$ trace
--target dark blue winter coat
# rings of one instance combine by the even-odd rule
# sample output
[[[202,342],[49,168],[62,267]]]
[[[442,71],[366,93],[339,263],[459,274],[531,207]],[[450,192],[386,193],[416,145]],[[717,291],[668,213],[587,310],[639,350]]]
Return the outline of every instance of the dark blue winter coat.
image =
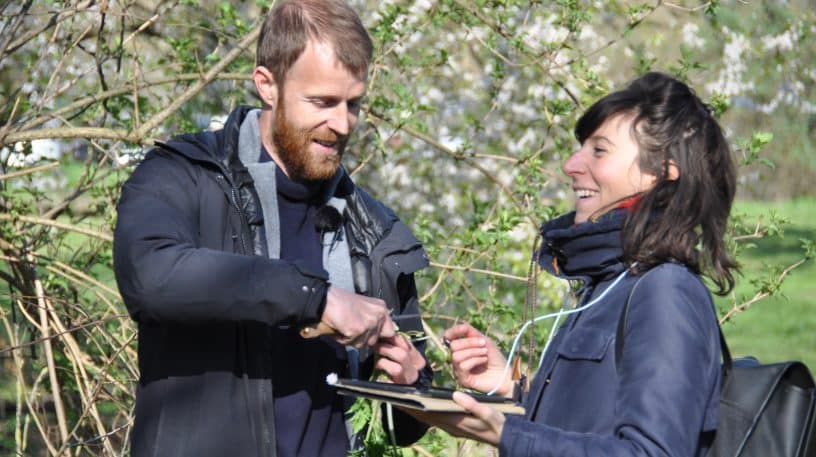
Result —
[[[118,220],[114,237],[114,263],[116,279],[125,304],[138,326],[139,377],[131,451],[134,456],[275,456],[276,443],[272,377],[275,370],[289,370],[274,358],[272,330],[283,324],[299,326],[320,321],[329,285],[327,271],[312,269],[307,264],[268,258],[265,240],[264,216],[251,175],[237,157],[239,129],[250,108],[241,106],[232,113],[222,130],[185,136],[150,151],[125,184],[118,207]],[[355,291],[383,299],[395,314],[418,315],[418,302],[413,273],[427,265],[428,260],[419,242],[393,212],[361,190],[343,170],[334,197],[346,199],[343,225],[348,238]],[[401,445],[417,440],[428,427],[397,411],[397,440]],[[419,318],[399,320],[399,325],[405,330],[422,330]],[[361,376],[368,376],[374,367],[371,357],[361,369]],[[420,374],[426,382],[432,375],[429,367]]]
[[[665,263],[637,275],[629,273],[602,299],[587,309],[567,318],[554,338],[525,398],[526,416],[507,416],[500,442],[500,457],[660,456],[690,457],[702,454],[709,445],[717,424],[720,377],[720,351],[717,322],[710,293],[697,275],[681,264]],[[577,306],[582,306],[601,295],[627,268],[622,261],[620,230],[625,210],[616,210],[596,220],[573,226],[574,213],[549,222],[542,227],[544,243],[540,256],[542,266],[556,276],[584,281]],[[630,299],[622,356],[616,367],[615,352],[616,332],[624,303]]]

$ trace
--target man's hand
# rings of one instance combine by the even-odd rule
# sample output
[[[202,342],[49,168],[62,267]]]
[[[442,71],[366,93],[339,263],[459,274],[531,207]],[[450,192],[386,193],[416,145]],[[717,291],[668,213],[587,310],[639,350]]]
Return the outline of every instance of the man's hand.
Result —
[[[509,375],[504,373],[506,360],[494,342],[468,324],[460,324],[448,329],[444,333],[444,337],[449,343],[451,351],[451,360],[455,376],[460,385],[467,388],[488,392],[498,387],[495,393],[507,397],[512,397],[513,383]]]
[[[477,440],[498,447],[505,421],[504,414],[485,404],[480,403],[470,396],[462,392],[453,392],[453,400],[465,409],[466,413],[429,412],[403,408],[402,410],[424,423],[441,428],[452,435]]]
[[[321,321],[336,332],[330,336],[342,344],[352,346],[359,349],[364,346],[374,346],[380,338],[392,338],[395,334],[394,325],[390,318],[385,302],[379,299],[356,294],[336,287],[329,287],[326,300],[326,304]]]
[[[425,367],[426,361],[413,345],[407,338],[402,335],[398,334],[389,338],[381,338],[374,350],[380,355],[375,367],[381,370],[388,375],[392,382],[402,384],[412,384],[418,380],[420,370]]]

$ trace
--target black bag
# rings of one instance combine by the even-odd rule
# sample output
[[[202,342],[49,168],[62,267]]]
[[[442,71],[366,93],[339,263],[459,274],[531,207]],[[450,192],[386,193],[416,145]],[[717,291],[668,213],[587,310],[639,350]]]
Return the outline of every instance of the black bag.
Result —
[[[804,364],[795,361],[764,365],[751,357],[733,360],[720,327],[720,338],[723,361],[722,368],[722,387],[719,405],[719,424],[707,457],[816,457],[816,389],[812,375]],[[631,294],[620,316],[616,338],[616,363],[617,367],[622,357],[624,334]]]

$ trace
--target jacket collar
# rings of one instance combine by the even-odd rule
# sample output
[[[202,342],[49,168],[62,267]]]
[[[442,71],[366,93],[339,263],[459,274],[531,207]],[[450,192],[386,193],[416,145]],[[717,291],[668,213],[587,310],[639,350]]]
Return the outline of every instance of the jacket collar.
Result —
[[[246,117],[254,108],[249,106],[238,106],[227,118],[222,129],[215,131],[202,131],[178,135],[165,142],[156,142],[157,146],[180,154],[193,161],[215,164],[232,175],[242,167],[238,152],[240,129],[241,125]]]
[[[541,226],[542,247],[538,255],[539,264],[547,271],[556,276],[567,279],[581,279],[588,283],[609,279],[626,269],[622,256],[621,228],[627,214],[626,209],[615,209],[596,219],[579,224],[574,224],[575,213],[572,212],[547,222]]]

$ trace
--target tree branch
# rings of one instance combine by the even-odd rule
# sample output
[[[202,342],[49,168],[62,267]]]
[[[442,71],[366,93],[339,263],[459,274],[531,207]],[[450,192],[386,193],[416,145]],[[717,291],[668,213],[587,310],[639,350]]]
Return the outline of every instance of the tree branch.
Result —
[[[19,220],[24,222],[55,227],[64,230],[76,232],[108,242],[112,242],[113,238],[110,233],[97,231],[73,225],[63,223],[49,219],[45,219],[37,217],[20,215],[16,216],[9,214],[0,214],[0,220]]]
[[[219,62],[203,75],[202,79],[195,83],[182,94],[175,99],[170,105],[155,115],[146,122],[135,132],[135,136],[140,138],[144,137],[168,117],[180,108],[190,99],[207,86],[221,72],[243,53],[252,43],[256,42],[261,30],[261,25],[259,24],[252,29],[238,44],[235,48],[228,52]]]
[[[515,275],[509,274],[488,270],[463,266],[442,264],[434,262],[429,263],[433,267],[442,269],[477,273],[508,279],[527,282],[527,278]]]
[[[57,110],[43,114],[33,119],[24,122],[16,131],[21,131],[28,130],[41,125],[48,121],[59,117],[88,106],[111,98],[130,93],[134,90],[140,90],[160,85],[169,84],[185,81],[192,81],[200,79],[201,75],[197,73],[188,73],[150,80],[144,82],[140,84],[130,84],[125,87],[115,88],[82,98],[73,102],[66,106]],[[220,80],[250,80],[252,76],[241,73],[222,73],[213,78]],[[4,140],[4,144],[12,143],[11,141],[5,142]]]
[[[68,432],[66,414],[65,408],[62,399],[60,384],[57,375],[50,335],[48,315],[49,310],[41,280],[35,276],[34,280],[36,291],[39,310],[40,325],[42,333],[43,345],[51,388],[61,440],[61,444],[67,442],[68,438]],[[33,258],[29,254],[27,261],[33,263]]]
[[[134,143],[140,143],[141,138],[124,130],[98,127],[64,127],[60,128],[48,128],[9,133],[0,140],[0,144],[4,145],[19,142],[28,142],[40,139],[63,139],[86,138],[105,139],[116,140]]]
[[[0,181],[15,178],[48,170],[59,167],[59,162],[51,162],[49,163],[13,172],[0,175]]]
[[[88,0],[83,4],[77,5],[74,9],[62,11],[53,15],[46,24],[37,29],[32,29],[25,33],[19,38],[10,44],[0,55],[5,56],[14,52],[36,36],[48,29],[60,23],[78,13],[83,12],[93,5],[93,1]]]
[[[739,305],[736,305],[723,316],[720,320],[721,325],[727,322],[736,315],[746,310],[753,304],[771,295],[772,291],[764,291],[757,293],[749,300]],[[781,283],[790,272],[801,265],[809,259],[807,258],[803,258],[783,270],[777,280]]]

